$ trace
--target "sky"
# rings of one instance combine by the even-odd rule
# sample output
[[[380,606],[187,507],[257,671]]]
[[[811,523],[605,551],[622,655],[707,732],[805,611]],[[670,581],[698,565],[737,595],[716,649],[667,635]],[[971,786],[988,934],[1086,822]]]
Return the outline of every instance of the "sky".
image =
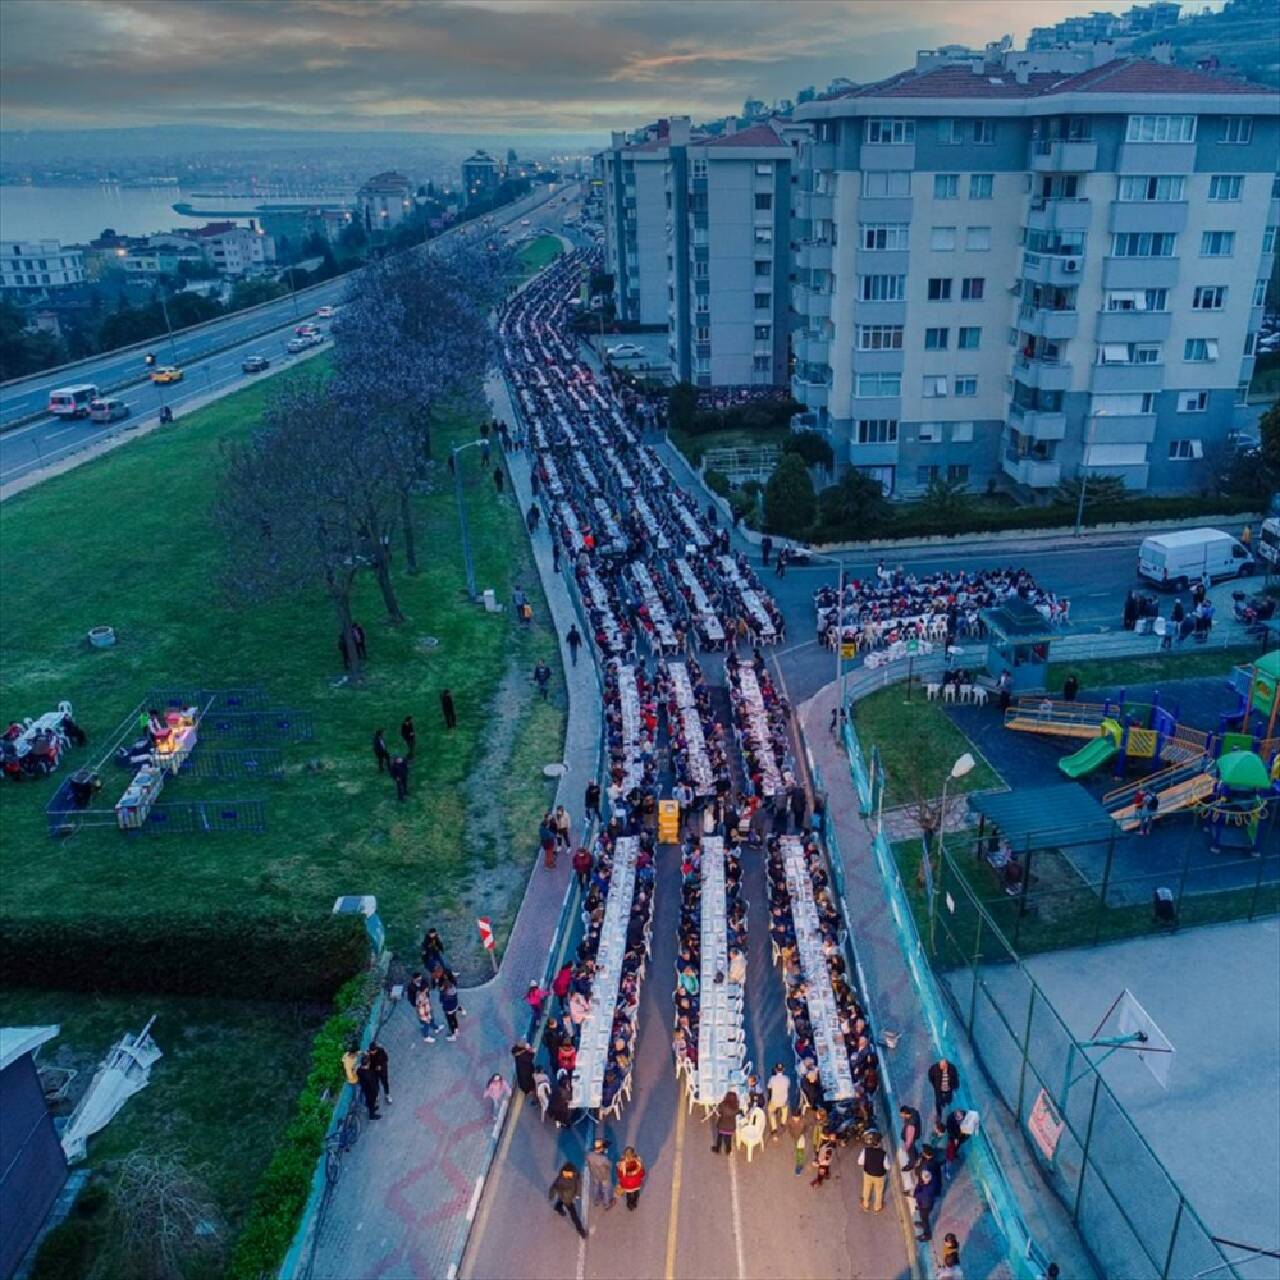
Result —
[[[1030,27],[1105,6],[1105,0],[0,0],[0,127],[7,129],[120,127],[161,124],[367,130],[383,128],[446,132],[607,132],[677,112],[705,120],[737,111],[747,97],[783,98],[812,83],[821,90],[834,76],[870,81],[910,65],[916,49],[951,43],[981,45],[1008,32],[1022,45]]]

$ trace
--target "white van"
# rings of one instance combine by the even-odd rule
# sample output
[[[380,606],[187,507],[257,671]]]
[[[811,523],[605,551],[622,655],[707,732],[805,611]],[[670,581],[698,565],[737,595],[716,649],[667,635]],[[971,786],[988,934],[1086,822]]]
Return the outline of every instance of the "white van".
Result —
[[[1147,538],[1141,543],[1138,560],[1138,574],[1163,588],[1183,590],[1206,574],[1213,580],[1249,575],[1254,571],[1255,561],[1248,549],[1234,537],[1220,530],[1204,528],[1180,531]]]
[[[98,388],[90,383],[51,390],[47,411],[56,416],[73,419],[89,416],[91,403],[99,397]]]

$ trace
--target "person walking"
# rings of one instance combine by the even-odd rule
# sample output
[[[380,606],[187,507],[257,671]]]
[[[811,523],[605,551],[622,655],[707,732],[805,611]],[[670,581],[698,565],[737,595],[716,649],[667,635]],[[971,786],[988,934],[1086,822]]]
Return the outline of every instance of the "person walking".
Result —
[[[822,1186],[831,1177],[831,1166],[834,1158],[835,1144],[828,1134],[818,1134],[816,1138],[817,1147],[813,1164],[815,1175],[810,1185],[815,1188]]]
[[[807,1115],[801,1109],[795,1109],[791,1113],[786,1123],[787,1132],[793,1143],[794,1171],[795,1176],[801,1176],[805,1169],[807,1157],[807,1137],[809,1124]]]
[[[388,1105],[392,1105],[392,1099],[389,1087],[389,1059],[386,1049],[375,1038],[371,1041],[367,1054],[368,1063],[374,1075],[376,1083]]]
[[[395,783],[397,800],[402,801],[407,800],[408,790],[409,772],[407,760],[402,756],[396,755],[388,766],[388,772]]]
[[[440,693],[440,701],[446,730],[456,729],[458,721],[454,701],[450,690],[446,688]]]
[[[917,1155],[916,1146],[920,1139],[922,1132],[922,1123],[919,1111],[907,1105],[902,1105],[899,1109],[899,1115],[902,1121],[902,1127],[900,1135],[903,1150],[907,1152],[914,1164]]]
[[[785,1130],[790,1110],[789,1105],[791,1083],[790,1078],[782,1063],[777,1063],[767,1082],[767,1102],[766,1111],[773,1144],[779,1142],[779,1130]]]
[[[582,637],[575,623],[571,625],[566,637],[566,642],[570,652],[571,658],[571,664],[576,667],[578,656],[578,652],[582,643]]]
[[[761,540],[760,544],[764,566],[768,566],[773,546],[772,538],[766,534]]]
[[[959,1088],[959,1077],[955,1066],[944,1056],[928,1068],[927,1078],[933,1092],[935,1104],[935,1118],[940,1121],[946,1108],[950,1106]]]
[[[1151,834],[1154,821],[1158,814],[1159,800],[1158,792],[1153,788],[1146,793],[1139,815],[1139,831],[1141,835],[1147,836]]]
[[[400,734],[404,742],[408,758],[413,759],[416,751],[416,730],[412,715],[406,715],[402,721],[400,728]]]
[[[615,1198],[613,1179],[613,1163],[609,1157],[607,1140],[597,1137],[586,1161],[591,1180],[592,1194],[591,1202],[593,1207],[600,1206],[606,1211],[614,1208]]]
[[[366,633],[361,624],[353,621],[351,625],[351,634],[358,658],[362,661],[367,660]]]
[[[1068,703],[1076,701],[1079,690],[1079,681],[1074,672],[1069,674],[1064,682],[1063,691],[1063,699]]]
[[[932,1237],[930,1218],[937,1201],[938,1188],[928,1168],[920,1168],[918,1178],[912,1194],[920,1221],[920,1234],[918,1238],[921,1242],[929,1241]]]
[[[370,1120],[381,1118],[377,1103],[378,1095],[378,1085],[376,1077],[368,1062],[368,1053],[361,1055],[357,1069],[357,1080]]]
[[[565,1161],[549,1189],[549,1198],[556,1213],[562,1217],[568,1217],[581,1238],[586,1239],[589,1234],[582,1224],[577,1205],[581,1191],[581,1175],[573,1162]]]
[[[492,1107],[493,1118],[497,1120],[501,1113],[505,1101],[513,1094],[510,1086],[500,1073],[494,1073],[489,1079],[486,1085],[482,1096],[488,1100]]]
[[[716,1109],[715,1116],[715,1140],[712,1150],[713,1154],[719,1154],[722,1149],[727,1154],[731,1154],[733,1141],[736,1131],[737,1118],[740,1108],[738,1094],[731,1089],[721,1100]]]
[[[948,1232],[944,1237],[941,1266],[936,1274],[937,1280],[964,1280],[961,1264],[959,1242],[955,1233]]]
[[[1002,715],[1006,713],[1011,705],[1012,689],[1012,680],[1009,671],[1003,671],[998,679],[997,683],[998,703],[999,709]]]
[[[504,490],[504,474],[501,466],[494,467],[493,476],[496,491],[500,496]]]
[[[534,1093],[540,1109],[541,1120],[545,1122],[549,1109],[552,1091],[549,1074],[546,1069],[537,1065],[534,1070]]]
[[[573,869],[578,879],[580,889],[585,896],[588,886],[588,881],[592,868],[592,856],[585,846],[579,846],[573,856],[572,863]]]
[[[539,661],[533,672],[533,678],[538,688],[539,694],[545,702],[548,698],[549,686],[552,673],[549,666],[543,661]]]
[[[633,1147],[629,1146],[624,1149],[622,1158],[617,1164],[617,1179],[619,1191],[623,1193],[628,1210],[636,1209],[646,1174],[645,1166]]]
[[[429,986],[424,985],[418,993],[415,1003],[415,1008],[419,1021],[419,1026],[422,1040],[427,1043],[435,1043],[435,1026]]]
[[[597,781],[593,779],[587,786],[585,791],[584,808],[586,819],[595,818],[598,822],[601,818],[600,805],[601,789]]]
[[[521,1040],[512,1047],[511,1052],[514,1061],[517,1085],[526,1099],[532,1101],[535,1088],[535,1059],[533,1050],[527,1041]]]
[[[466,1014],[460,1003],[457,988],[446,978],[440,987],[439,991],[442,1007],[449,1030],[448,1041],[453,1042],[457,1040],[458,1019],[460,1014]]]
[[[385,731],[381,728],[377,728],[374,733],[372,741],[372,748],[379,773],[386,771],[391,759],[385,739]]]
[[[863,1210],[878,1212],[883,1210],[884,1191],[887,1174],[887,1161],[880,1134],[873,1129],[864,1135],[864,1145],[858,1162],[863,1172],[861,1200]]]

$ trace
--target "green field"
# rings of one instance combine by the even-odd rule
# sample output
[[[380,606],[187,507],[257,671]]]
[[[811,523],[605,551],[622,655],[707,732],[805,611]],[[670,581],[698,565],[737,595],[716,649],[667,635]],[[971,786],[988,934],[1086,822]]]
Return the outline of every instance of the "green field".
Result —
[[[563,252],[563,245],[558,235],[547,233],[537,236],[520,247],[516,255],[526,277],[534,275],[548,265]]]
[[[670,441],[689,461],[696,469],[707,451],[719,449],[745,449],[752,450],[770,447],[781,447],[790,436],[790,428],[783,427],[756,429],[727,429],[695,434],[691,434],[675,429],[669,431]]]
[[[287,778],[278,783],[176,781],[166,795],[267,796],[267,833],[127,838],[113,829],[83,831],[64,844],[48,838],[43,814],[54,780],[0,789],[0,816],[6,835],[0,861],[6,914],[68,916],[204,907],[284,914],[326,914],[341,893],[375,893],[394,948],[406,950],[428,920],[440,927],[468,978],[486,963],[474,941],[473,907],[494,918],[500,945],[505,941],[533,858],[537,817],[552,795],[540,766],[560,758],[564,718],[563,682],[557,677],[551,703],[535,702],[529,673],[540,655],[558,668],[556,648],[517,508],[509,494],[500,498],[474,452],[463,456],[478,583],[509,601],[512,586],[523,583],[536,607],[532,630],[466,603],[454,495],[441,465],[433,491],[417,499],[422,573],[409,577],[399,556],[394,574],[408,624],[390,626],[371,578],[358,589],[355,614],[368,631],[368,681],[358,689],[343,687],[333,612],[319,594],[254,608],[230,602],[217,586],[227,568],[207,514],[219,466],[219,445],[245,433],[256,421],[270,384],[260,383],[0,505],[0,588],[5,624],[0,642],[0,698],[8,718],[38,715],[67,698],[92,739],[87,750],[71,752],[71,768],[83,763],[153,687],[264,686],[273,703],[313,713],[316,739],[286,748]],[[412,712],[420,734],[408,803],[396,804],[391,782],[375,770],[369,737],[381,725],[394,749],[401,717]],[[457,732],[443,733],[437,697],[450,686],[461,718]],[[105,652],[88,648],[84,633],[97,623],[114,626],[119,643]],[[127,776],[108,764],[100,800],[113,805]],[[436,452],[475,433],[459,422],[437,433]]]
[[[1068,674],[1075,672],[1081,684],[1081,700],[1088,701],[1090,689],[1112,688],[1147,684],[1157,681],[1206,677],[1219,677],[1225,679],[1233,667],[1250,662],[1258,656],[1257,649],[1234,648],[1216,650],[1188,649],[1182,652],[1076,663],[1050,663],[1047,674],[1047,688],[1059,691]]]

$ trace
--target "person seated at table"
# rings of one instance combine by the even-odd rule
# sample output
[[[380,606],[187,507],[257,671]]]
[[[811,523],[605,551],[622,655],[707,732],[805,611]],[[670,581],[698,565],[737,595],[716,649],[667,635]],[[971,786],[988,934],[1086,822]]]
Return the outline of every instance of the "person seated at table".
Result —
[[[805,1103],[809,1108],[817,1111],[822,1109],[825,1104],[822,1081],[815,1065],[812,1061],[808,1061],[799,1079],[799,1087]]]

